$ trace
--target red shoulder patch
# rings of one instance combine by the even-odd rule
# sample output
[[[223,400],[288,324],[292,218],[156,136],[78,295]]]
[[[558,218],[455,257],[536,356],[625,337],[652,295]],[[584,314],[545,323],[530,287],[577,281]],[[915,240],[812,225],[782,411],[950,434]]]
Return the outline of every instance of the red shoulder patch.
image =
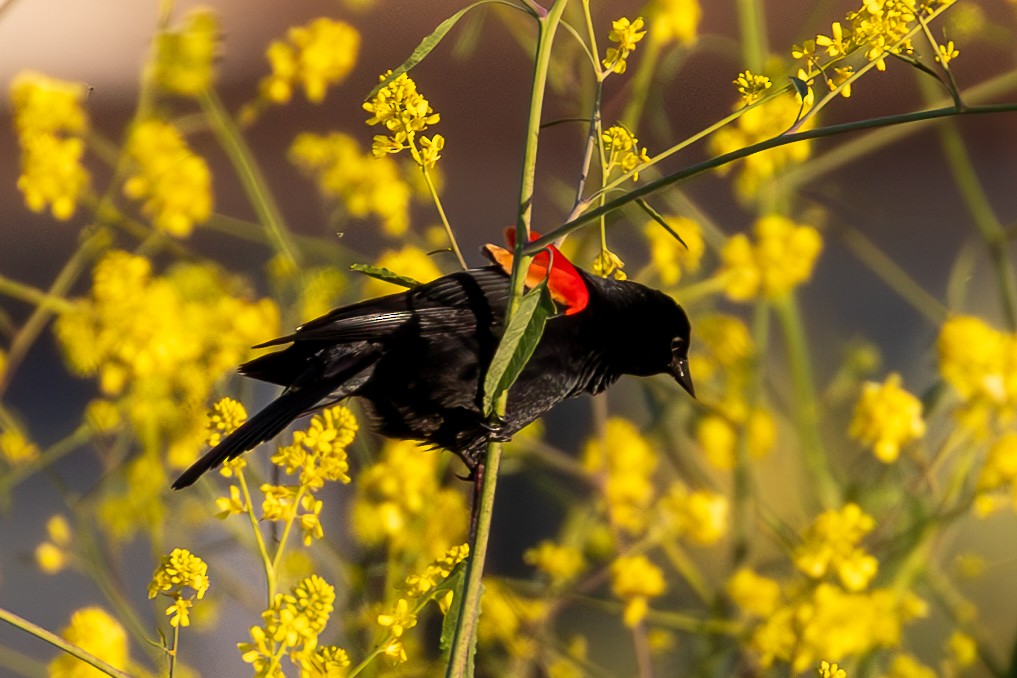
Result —
[[[555,246],[551,245],[534,256],[526,276],[525,284],[529,289],[547,278],[549,291],[553,300],[565,307],[565,315],[576,314],[587,306],[589,299],[589,292],[583,279],[572,263]],[[498,265],[507,273],[511,273],[513,258],[513,252],[495,245],[486,244],[483,251],[490,260]],[[511,248],[515,245],[515,227],[510,227],[505,230],[506,240]],[[531,231],[531,241],[541,236]]]

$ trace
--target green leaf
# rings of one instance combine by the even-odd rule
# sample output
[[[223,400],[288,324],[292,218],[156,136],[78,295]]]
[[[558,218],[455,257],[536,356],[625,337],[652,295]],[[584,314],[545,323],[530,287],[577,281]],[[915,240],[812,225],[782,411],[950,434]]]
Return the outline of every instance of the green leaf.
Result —
[[[367,264],[352,264],[351,269],[376,279],[409,288],[413,288],[422,284],[420,282],[408,277],[400,275],[386,268]]]
[[[446,578],[435,587],[431,595],[432,599],[436,599],[446,591],[450,589],[453,593],[452,603],[447,612],[443,621],[440,639],[440,646],[444,662],[448,663],[454,639],[459,618],[461,596],[463,595],[467,561],[464,560],[457,564]]]
[[[491,415],[494,403],[499,394],[511,387],[532,355],[542,335],[546,319],[556,311],[550,296],[545,280],[521,297],[518,308],[512,316],[493,357],[485,378],[483,408],[486,415]]]
[[[364,100],[369,102],[384,87],[400,75],[409,71],[424,59],[442,40],[445,36],[467,12],[479,6],[487,4],[501,4],[520,9],[518,5],[502,0],[480,0],[458,11],[440,23],[434,31],[422,40],[407,59],[374,87]]]
[[[679,242],[688,250],[688,246],[678,233],[668,225],[662,215],[658,212],[643,199],[641,197],[635,201],[649,216]]]

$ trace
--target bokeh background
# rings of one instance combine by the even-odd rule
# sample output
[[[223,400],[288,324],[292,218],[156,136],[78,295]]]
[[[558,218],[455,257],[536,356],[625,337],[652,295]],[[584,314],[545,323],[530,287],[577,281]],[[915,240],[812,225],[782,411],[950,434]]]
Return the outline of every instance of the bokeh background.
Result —
[[[998,321],[1000,315],[970,217],[947,170],[933,125],[916,125],[896,133],[895,141],[815,177],[802,176],[800,190],[826,212],[826,246],[818,272],[801,293],[819,382],[828,378],[846,346],[855,341],[872,342],[888,370],[899,371],[917,393],[928,386],[936,328],[878,277],[837,234],[845,224],[863,233],[932,295],[943,300],[960,252],[972,255],[964,276],[966,310]],[[286,150],[298,131],[342,129],[369,143],[372,133],[360,104],[380,73],[399,64],[426,33],[463,4],[458,2],[382,0],[360,6],[334,1],[217,0],[203,3],[219,12],[225,40],[217,88],[231,107],[249,99],[267,68],[264,47],[289,27],[323,15],[346,19],[362,31],[362,48],[355,72],[316,106],[298,98],[286,107],[270,108],[246,134],[291,227],[298,233],[320,234],[329,215],[313,184],[285,160]],[[496,16],[466,22],[412,74],[442,118],[440,131],[449,139],[443,162],[445,205],[470,262],[479,266],[478,246],[501,239],[502,228],[513,222],[530,75],[530,56]],[[0,84],[26,68],[91,85],[87,108],[94,126],[115,140],[130,114],[158,12],[152,0],[8,0],[0,5]],[[88,578],[72,573],[48,578],[35,568],[32,551],[45,536],[45,519],[61,509],[64,484],[84,493],[98,478],[90,461],[70,456],[53,469],[18,486],[0,518],[0,604],[54,630],[65,624],[69,612],[98,598]],[[740,62],[734,1],[703,2],[700,45],[675,68],[676,78],[659,96],[654,114],[667,120],[672,140],[684,138],[728,113],[736,98],[730,80],[744,67]],[[73,250],[82,218],[63,223],[27,211],[16,188],[18,151],[6,99],[0,112],[0,269],[4,276],[45,287]],[[51,336],[42,337],[8,385],[3,401],[30,422],[41,446],[58,439],[76,426],[76,413],[95,392],[95,383],[68,378]],[[1017,219],[1017,115],[1003,114],[956,120],[982,183],[1001,221],[1013,231]],[[519,471],[507,476],[498,500],[491,570],[512,573],[520,569],[519,552],[557,529],[557,507],[535,499]],[[964,88],[1014,69],[1017,4],[1001,0],[977,0],[984,27],[965,41],[953,70]],[[831,106],[823,121],[837,122],[912,110],[925,105],[913,71],[893,62],[888,72],[866,77],[852,98]],[[771,50],[784,53],[850,9],[852,2],[771,0],[765,4]],[[549,194],[556,181],[572,181],[579,161],[580,133],[576,126],[560,125],[543,131],[539,170],[546,189],[536,207],[536,228],[553,228],[563,213]],[[753,218],[732,197],[729,179],[710,174],[680,186],[686,197],[730,233],[745,230]],[[1007,514],[972,522],[959,538],[958,551],[976,546],[996,568],[1017,567],[1017,523]],[[256,279],[266,258],[264,248],[198,229],[189,245]],[[255,218],[212,139],[204,134],[192,142],[212,163],[218,211],[247,219]],[[235,675],[239,663],[229,654],[248,626],[225,613],[220,639],[199,639],[209,675]],[[998,606],[986,621],[1012,642],[1017,624],[1017,588],[989,584],[971,597],[991,595]],[[588,406],[568,404],[548,426],[562,446],[589,421]],[[368,257],[381,246],[377,232],[351,223],[341,232],[340,244]],[[0,644],[44,660],[53,653],[46,645],[13,629],[0,626]],[[148,551],[140,543],[124,564],[125,583],[142,597],[150,572],[130,570],[131,558],[144,562]],[[622,227],[612,232],[612,245],[629,261],[645,255]],[[622,80],[608,86],[604,118],[619,113],[627,97]],[[0,304],[11,326],[18,326],[32,309],[6,298]],[[597,9],[601,16],[636,15],[642,3],[625,1]],[[668,161],[675,169],[707,157],[702,143]],[[546,118],[578,116],[567,101],[552,99]],[[665,147],[670,140],[651,128],[639,135],[650,150]],[[852,136],[821,141],[818,149],[852,143]],[[1017,100],[1013,85],[994,96],[995,101]],[[632,393],[622,384],[610,402],[623,403]],[[199,3],[177,2],[178,15]],[[423,206],[420,222],[434,221]]]

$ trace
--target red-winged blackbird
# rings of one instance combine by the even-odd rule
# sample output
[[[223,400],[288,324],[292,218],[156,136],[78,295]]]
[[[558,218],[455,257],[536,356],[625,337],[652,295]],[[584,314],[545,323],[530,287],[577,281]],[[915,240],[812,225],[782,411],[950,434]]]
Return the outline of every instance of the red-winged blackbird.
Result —
[[[230,434],[172,483],[176,489],[188,486],[208,470],[276,436],[296,418],[325,404],[355,395],[366,403],[375,430],[391,438],[418,440],[453,451],[468,462],[479,459],[491,436],[506,439],[565,399],[585,392],[598,394],[624,374],[647,376],[667,372],[691,395],[694,391],[687,360],[691,326],[684,310],[667,295],[637,283],[599,278],[576,269],[555,250],[549,280],[553,298],[567,305],[566,312],[549,318],[533,355],[509,391],[506,416],[493,427],[482,411],[485,372],[500,339],[511,285],[505,264],[454,273],[406,291],[339,308],[298,328],[293,334],[267,342],[259,347],[289,344],[288,348],[253,359],[238,368],[243,375],[286,387],[279,397]],[[543,252],[530,270],[530,277],[544,278],[548,255]]]

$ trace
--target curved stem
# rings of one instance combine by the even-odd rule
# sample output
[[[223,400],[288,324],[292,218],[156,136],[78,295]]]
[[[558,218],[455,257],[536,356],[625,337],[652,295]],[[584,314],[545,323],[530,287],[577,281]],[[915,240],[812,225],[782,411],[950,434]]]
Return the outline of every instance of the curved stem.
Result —
[[[0,620],[8,623],[38,638],[79,659],[105,674],[117,678],[130,678],[129,674],[111,665],[74,644],[70,643],[59,636],[5,609],[0,608]]]

